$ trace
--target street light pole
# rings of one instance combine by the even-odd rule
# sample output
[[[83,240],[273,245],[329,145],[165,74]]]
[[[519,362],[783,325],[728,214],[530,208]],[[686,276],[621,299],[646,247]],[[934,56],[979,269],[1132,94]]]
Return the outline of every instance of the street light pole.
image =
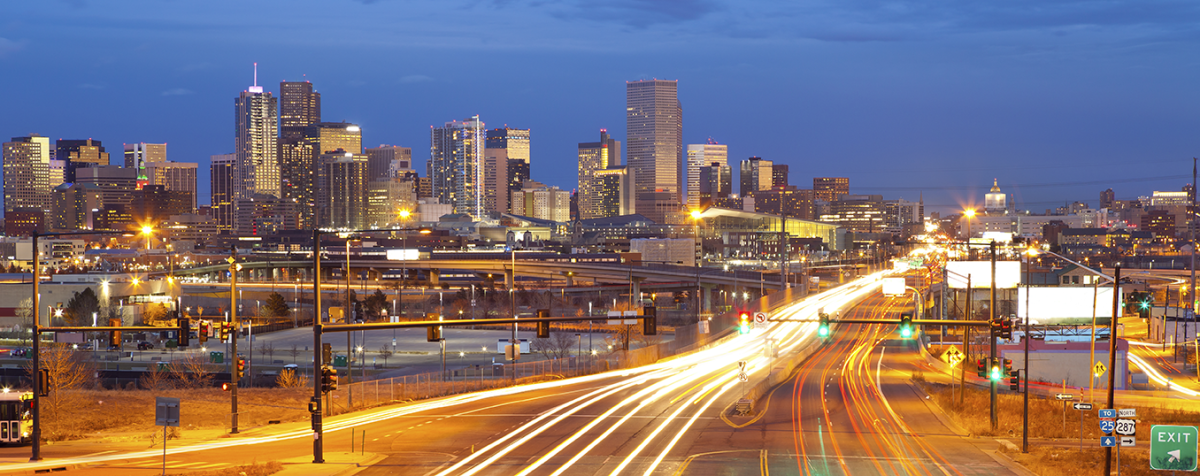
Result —
[[[33,371],[34,384],[32,418],[33,418],[32,453],[30,461],[40,461],[40,440],[41,436],[40,413],[40,388],[42,387],[40,365],[40,292],[39,288],[40,276],[40,261],[39,234],[36,229],[32,232],[33,282],[33,292],[31,300],[33,341],[32,350],[34,362]]]
[[[991,266],[990,293],[990,300],[989,304],[990,312],[990,322],[994,327],[997,317],[996,282],[996,244],[994,239],[989,246]],[[992,429],[995,430],[998,426],[998,408],[997,383],[995,379],[989,378],[990,384],[990,421]],[[996,354],[997,350],[996,341],[996,333],[994,328],[989,327],[990,331],[990,363],[996,366]]]
[[[231,359],[233,363],[233,371],[231,374],[231,383],[230,387],[231,397],[231,434],[238,434],[238,420],[237,391],[239,384],[238,379],[232,377],[236,375],[236,369],[238,356],[237,349],[238,333],[240,332],[238,324],[237,311],[237,274],[240,267],[237,262],[237,249],[235,244],[232,250],[231,256],[228,260],[230,264],[230,274],[231,278],[230,285],[230,298],[231,302],[230,311],[230,320],[233,330],[231,338]]]
[[[323,411],[321,403],[321,387],[323,359],[322,357],[321,316],[320,263],[319,239],[321,231],[313,229],[313,263],[314,303],[313,382],[312,416],[314,436],[313,441],[313,463],[323,463]]]

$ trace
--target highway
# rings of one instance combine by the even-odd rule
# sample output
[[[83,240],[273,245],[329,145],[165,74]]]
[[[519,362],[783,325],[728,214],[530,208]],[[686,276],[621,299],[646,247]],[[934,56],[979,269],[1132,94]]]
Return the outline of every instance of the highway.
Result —
[[[725,416],[744,388],[738,380],[738,362],[744,361],[751,386],[767,376],[773,363],[765,351],[769,339],[783,358],[814,343],[816,323],[769,323],[746,334],[729,337],[695,353],[630,370],[501,389],[355,413],[326,421],[326,452],[349,451],[354,437],[355,449],[384,456],[359,474],[501,475],[638,474],[1006,474],[1004,469],[969,442],[947,430],[906,382],[910,374],[903,368],[915,355],[912,341],[893,341],[888,330],[875,325],[838,328],[834,340],[759,403],[760,413],[744,420]],[[190,469],[309,456],[312,434],[305,423],[168,450],[169,468]],[[883,317],[895,304],[877,297],[878,276],[870,276],[843,287],[788,306],[773,313],[778,318],[814,318],[817,310]],[[50,445],[44,449],[48,462],[4,465],[0,470],[22,470],[70,465],[94,465],[77,472],[89,474],[149,474],[162,449],[80,456],[84,450]],[[854,307],[855,303],[870,298],[866,305]]]

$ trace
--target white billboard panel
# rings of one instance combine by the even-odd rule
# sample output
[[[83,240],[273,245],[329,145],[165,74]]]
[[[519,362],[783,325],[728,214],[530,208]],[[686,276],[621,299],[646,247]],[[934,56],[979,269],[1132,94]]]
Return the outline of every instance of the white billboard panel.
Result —
[[[406,261],[411,260],[418,260],[420,255],[419,250],[415,249],[388,249],[386,252],[386,260],[402,260]]]
[[[1023,318],[1028,315],[1032,324],[1056,324],[1063,320],[1090,321],[1093,315],[1093,302],[1096,318],[1107,320],[1112,317],[1112,304],[1113,290],[1111,286],[1094,288],[1089,286],[1085,287],[1069,287],[1049,286],[1049,287],[1018,288],[1018,317]]]
[[[902,296],[906,294],[906,283],[904,277],[889,277],[883,279],[882,287],[882,291],[885,296]]]
[[[949,286],[955,289],[966,289],[969,275],[972,289],[991,288],[991,261],[951,261],[946,263]],[[1017,261],[996,261],[996,288],[1001,289],[1014,289],[1020,283],[1021,263]]]

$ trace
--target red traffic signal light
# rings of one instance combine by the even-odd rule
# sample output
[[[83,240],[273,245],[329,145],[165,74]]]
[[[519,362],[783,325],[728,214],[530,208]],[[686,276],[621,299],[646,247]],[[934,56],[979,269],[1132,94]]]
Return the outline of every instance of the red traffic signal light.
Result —
[[[231,384],[229,383],[222,383],[222,385],[221,387],[223,391],[229,391],[231,386]]]

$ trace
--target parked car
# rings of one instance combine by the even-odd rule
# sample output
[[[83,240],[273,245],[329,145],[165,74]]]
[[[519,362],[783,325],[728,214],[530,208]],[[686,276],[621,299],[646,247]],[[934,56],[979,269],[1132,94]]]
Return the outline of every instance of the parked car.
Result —
[[[137,349],[140,350],[144,350],[153,349],[154,345],[150,342],[146,341],[140,341],[137,345]]]
[[[110,351],[118,351],[121,349],[120,345],[112,344],[110,345],[109,345],[107,350]]]

